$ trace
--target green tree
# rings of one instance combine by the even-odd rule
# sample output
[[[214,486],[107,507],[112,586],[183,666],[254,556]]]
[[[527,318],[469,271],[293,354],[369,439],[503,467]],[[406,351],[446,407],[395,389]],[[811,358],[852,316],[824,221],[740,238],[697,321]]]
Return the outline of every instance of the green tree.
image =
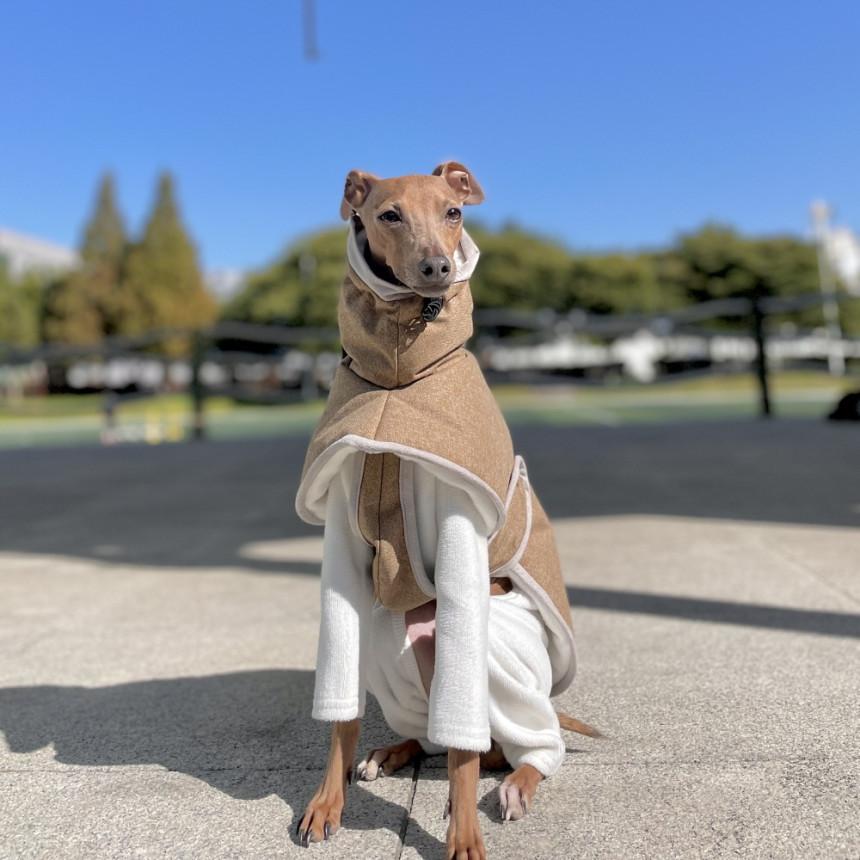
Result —
[[[756,291],[765,296],[789,297],[818,291],[818,274],[816,252],[813,244],[791,236],[745,237],[730,227],[709,223],[696,232],[682,235],[671,250],[661,256],[661,278],[681,290],[686,304],[723,298],[748,297]],[[820,306],[816,305],[799,313],[792,313],[787,318],[806,326],[820,325],[822,321]]]
[[[109,265],[118,270],[123,261],[126,250],[127,240],[125,224],[117,203],[115,181],[112,173],[107,173],[102,177],[97,194],[95,209],[84,230],[80,251],[83,262],[92,265]]]
[[[700,301],[728,297],[746,296],[755,287],[763,290],[766,295],[788,296],[817,290],[818,279],[815,249],[812,244],[790,236],[779,236],[756,238],[744,237],[730,227],[710,224],[693,233],[682,235],[670,253],[681,263],[674,275],[684,286],[687,300]]]
[[[91,344],[116,331],[121,303],[121,285],[127,242],[124,222],[116,201],[115,183],[112,174],[106,173],[100,181],[93,211],[84,229],[80,248],[81,264],[76,270],[53,282],[45,295],[43,329],[46,340],[77,344]]]
[[[575,253],[560,243],[511,225],[495,232],[472,224],[469,229],[481,251],[481,259],[471,283],[477,308],[510,308],[528,311],[549,308],[564,313],[578,308],[593,313],[661,313],[711,299],[748,296],[756,289],[770,296],[788,296],[818,291],[817,266],[814,245],[793,236],[745,237],[730,227],[712,224],[680,236],[668,250],[622,253]],[[228,319],[308,325],[335,325],[338,294],[345,270],[345,236],[342,228],[318,232],[293,244],[272,264],[249,276],[243,289],[226,305],[222,315]],[[847,331],[856,331],[860,318],[860,301],[843,304],[843,321]],[[819,306],[784,317],[807,327],[822,323]],[[720,325],[748,329],[749,320],[726,319]]]
[[[241,291],[225,306],[222,315],[225,319],[262,323],[275,323],[310,326],[335,326],[337,321],[337,303],[346,268],[345,258],[346,234],[344,228],[334,228],[319,232],[294,243],[272,264],[250,275]]]
[[[13,280],[4,262],[0,259],[0,346],[7,346],[27,347],[36,345],[39,341],[39,324],[41,293],[41,281],[35,276],[26,276],[19,280]]]
[[[662,280],[653,254],[641,253],[611,253],[601,254],[576,255],[571,262],[569,286],[565,299],[563,310],[578,308],[597,314],[656,313],[673,309],[683,305],[683,292],[676,284]]]
[[[169,173],[163,173],[158,180],[154,205],[139,242],[132,246],[127,257],[118,316],[118,330],[125,334],[137,334],[158,328],[193,328],[209,324],[216,317],[216,302],[206,289],[198,263],[196,250],[183,224],[176,199],[173,180]]]
[[[562,309],[565,304],[568,287],[571,256],[568,250],[560,244],[510,224],[497,233],[478,227],[468,229],[480,249],[481,257],[471,283],[476,306],[483,308],[508,308],[522,310],[549,308]]]

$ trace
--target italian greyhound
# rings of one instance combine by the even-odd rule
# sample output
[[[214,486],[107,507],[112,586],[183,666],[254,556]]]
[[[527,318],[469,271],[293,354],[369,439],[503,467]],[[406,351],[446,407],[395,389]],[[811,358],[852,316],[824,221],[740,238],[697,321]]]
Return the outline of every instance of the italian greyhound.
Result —
[[[462,206],[482,203],[485,194],[469,170],[458,162],[445,162],[430,175],[417,175],[383,179],[355,169],[347,175],[340,214],[363,236],[362,255],[370,273],[393,297],[420,298],[418,332],[433,324],[444,310],[449,291],[458,281],[457,255],[464,241]],[[321,784],[296,826],[302,844],[327,840],[340,826],[348,786],[354,776],[365,781],[393,772],[419,759],[427,751],[415,737],[382,749],[374,749],[354,768],[354,759],[360,731],[360,718],[333,719],[327,768]],[[497,771],[509,767],[505,752],[494,736],[488,750],[448,748],[447,757],[449,782],[447,857],[459,860],[476,860],[486,855],[477,813],[477,789],[480,767]],[[531,763],[521,763],[505,777],[499,789],[499,809],[503,820],[519,819],[528,811],[544,773]],[[429,695],[433,671],[433,634],[412,640],[416,660]],[[405,612],[406,624],[432,624],[437,602],[430,600]],[[554,730],[563,729],[598,738],[598,731],[565,714],[557,714]],[[490,579],[489,593],[493,598],[507,595],[518,586],[507,576]],[[358,267],[354,259],[350,258],[351,269]]]

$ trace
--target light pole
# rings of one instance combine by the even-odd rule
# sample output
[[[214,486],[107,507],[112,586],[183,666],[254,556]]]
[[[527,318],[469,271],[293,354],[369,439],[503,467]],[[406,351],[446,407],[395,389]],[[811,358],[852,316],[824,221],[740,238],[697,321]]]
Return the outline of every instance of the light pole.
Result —
[[[822,293],[822,309],[828,336],[828,368],[831,375],[840,376],[845,375],[845,359],[843,349],[839,306],[836,296],[836,286],[827,251],[827,242],[830,226],[831,209],[824,201],[814,201],[810,208],[813,228],[816,239],[820,289]]]
[[[309,61],[316,61],[319,57],[317,38],[316,21],[316,13],[314,0],[303,0],[302,9],[304,52],[305,59]]]

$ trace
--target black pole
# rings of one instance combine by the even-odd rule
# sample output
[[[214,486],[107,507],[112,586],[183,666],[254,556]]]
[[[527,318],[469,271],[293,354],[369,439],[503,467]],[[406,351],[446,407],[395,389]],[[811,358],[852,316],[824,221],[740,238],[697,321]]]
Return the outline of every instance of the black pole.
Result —
[[[762,418],[770,418],[772,413],[769,389],[769,381],[766,346],[765,315],[762,306],[762,289],[758,287],[753,291],[751,301],[753,332],[756,348],[755,369],[759,387],[760,403],[760,414]]]
[[[319,57],[316,30],[316,13],[314,0],[303,0],[302,7],[302,13],[304,37],[304,51],[305,59],[311,61],[316,61]]]
[[[192,425],[191,440],[196,441],[201,441],[205,439],[205,386],[202,379],[202,369],[205,347],[203,335],[199,332],[194,332],[192,336],[191,355],[191,380],[190,391],[192,402]]]

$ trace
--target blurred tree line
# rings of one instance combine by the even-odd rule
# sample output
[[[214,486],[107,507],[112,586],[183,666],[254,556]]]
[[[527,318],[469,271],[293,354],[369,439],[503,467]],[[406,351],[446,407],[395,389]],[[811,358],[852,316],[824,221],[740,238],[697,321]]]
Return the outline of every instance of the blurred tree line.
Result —
[[[206,289],[193,244],[182,221],[171,176],[165,172],[158,180],[154,204],[139,238],[130,238],[116,200],[115,180],[108,174],[101,180],[92,213],[83,232],[78,269],[63,275],[46,278],[31,274],[14,281],[0,264],[0,343],[29,347],[42,341],[89,345],[108,335],[134,335],[161,328],[192,328],[208,325],[218,317],[249,322],[320,326],[335,326],[338,294],[345,270],[345,230],[341,227],[317,232],[294,243],[272,263],[248,275],[241,290],[220,309]],[[815,244],[790,236],[747,237],[726,226],[711,224],[681,236],[667,249],[626,253],[574,252],[558,242],[511,225],[495,231],[474,225],[469,228],[481,250],[481,261],[471,284],[477,307],[525,310],[584,311],[597,314],[660,313],[711,299],[748,296],[754,291],[767,296],[790,296],[819,290]],[[847,333],[860,334],[860,301],[842,304],[842,322]],[[802,327],[822,324],[819,305],[789,317]],[[717,324],[747,327],[747,321],[728,320]]]
[[[43,280],[40,276],[31,274],[17,279],[12,278],[4,261],[0,258],[0,344],[8,344],[25,347],[37,344],[40,339],[40,321],[43,286]]]
[[[549,239],[511,225],[495,232],[475,225],[468,229],[481,250],[481,259],[471,284],[477,307],[566,312],[577,309],[596,314],[661,313],[711,299],[750,296],[754,291],[766,296],[791,296],[819,290],[815,244],[791,236],[747,237],[726,226],[710,224],[680,237],[666,250],[625,253],[579,253]],[[338,292],[344,275],[345,232],[342,227],[315,233],[291,246],[272,264],[250,275],[241,291],[222,310],[223,317],[240,321],[322,326],[335,325]],[[843,305],[843,321],[846,331],[860,333],[860,302]],[[800,326],[815,326],[823,323],[819,306],[790,316]]]
[[[158,179],[153,207],[137,240],[130,238],[116,200],[114,177],[105,174],[98,188],[94,209],[84,228],[80,249],[80,265],[66,274],[44,276],[33,272],[14,282],[5,267],[0,266],[0,343],[23,347],[49,342],[82,345],[95,344],[108,335],[135,335],[159,328],[199,327],[213,322],[218,314],[217,302],[206,289],[194,246],[183,224],[170,173],[163,173]],[[182,346],[174,341],[167,346],[177,349]]]

